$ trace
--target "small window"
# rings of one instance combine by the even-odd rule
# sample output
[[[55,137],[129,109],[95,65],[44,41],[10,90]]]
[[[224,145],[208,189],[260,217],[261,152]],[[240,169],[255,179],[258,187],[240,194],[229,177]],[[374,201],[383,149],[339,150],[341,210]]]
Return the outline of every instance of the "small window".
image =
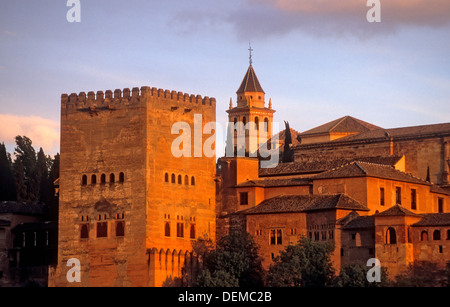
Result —
[[[411,189],[411,209],[416,210],[417,208],[417,193],[416,189]]]
[[[181,186],[182,182],[182,176],[180,175],[178,175],[178,184],[180,184]]]
[[[195,186],[195,177],[192,176],[191,179],[191,185],[194,186]]]
[[[97,183],[97,178],[95,174],[91,176],[91,184],[93,184],[93,185]]]
[[[195,225],[196,224],[191,224],[190,229],[190,239],[194,239],[196,238]]]
[[[447,231],[447,236],[446,240],[450,240],[450,229],[448,230]]]
[[[389,227],[386,232],[386,244],[395,244],[397,243],[396,236],[396,232],[394,228],[390,227]]]
[[[269,122],[268,118],[265,118],[264,121],[264,131],[267,132],[268,132],[269,126]]]
[[[428,232],[424,230],[424,231],[421,232],[421,241],[428,241]]]
[[[441,245],[439,245],[439,253],[441,253],[442,255],[443,251],[443,246]]]
[[[444,211],[444,199],[442,198],[438,198],[438,211],[439,213],[443,213]]]
[[[103,174],[101,176],[101,184],[105,184],[106,182],[106,176],[107,175]]]
[[[396,187],[396,204],[401,205],[401,187]]]
[[[433,240],[441,240],[441,237],[440,230],[434,230],[433,235]]]
[[[176,178],[175,174],[172,174],[171,177],[171,183],[175,183],[176,182]]]
[[[120,172],[119,177],[119,181],[120,183],[124,183],[125,179],[125,176],[123,172]]]
[[[241,192],[239,193],[240,199],[240,205],[248,205],[248,192]]]
[[[123,237],[124,235],[125,222],[123,221],[117,221],[116,224],[116,237]]]
[[[185,185],[189,185],[189,178],[186,174],[184,180],[185,181]]]
[[[115,175],[116,174],[112,173],[110,175],[110,183],[114,183],[115,181]]]
[[[270,230],[270,245],[282,245],[282,230],[280,229],[274,229]]]
[[[165,173],[165,182],[167,182],[168,184],[169,180],[169,174],[167,173]]]
[[[243,120],[244,130],[245,128],[246,123],[247,125],[247,120],[245,116],[244,115]]]
[[[88,176],[84,175],[82,177],[82,185],[87,185],[87,177]]]
[[[184,223],[180,223],[182,222],[178,223],[177,224],[177,237],[179,238],[183,238],[184,236]]]
[[[259,118],[257,117],[255,117],[255,120],[256,130],[259,130]]]
[[[165,223],[164,232],[166,237],[170,237],[170,223],[168,222]]]
[[[380,204],[381,206],[385,206],[385,190],[384,188],[380,188]]]
[[[107,231],[108,227],[107,226],[107,222],[98,222],[97,225],[97,238],[107,237]]]

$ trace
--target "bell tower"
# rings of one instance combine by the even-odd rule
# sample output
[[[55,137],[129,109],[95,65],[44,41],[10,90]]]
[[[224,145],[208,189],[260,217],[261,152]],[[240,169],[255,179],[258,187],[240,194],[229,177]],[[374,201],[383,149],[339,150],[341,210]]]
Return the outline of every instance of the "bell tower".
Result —
[[[233,144],[235,153],[245,149],[245,155],[248,156],[252,154],[256,154],[261,145],[265,144],[272,137],[272,131],[273,115],[276,111],[272,109],[272,103],[270,98],[267,108],[265,101],[265,93],[260,84],[253,67],[252,58],[252,50],[250,46],[250,64],[242,82],[237,92],[237,103],[235,107],[231,99],[229,109],[227,111],[230,124],[234,124],[234,131]],[[227,137],[229,141],[231,136]],[[268,145],[270,150],[270,143]]]

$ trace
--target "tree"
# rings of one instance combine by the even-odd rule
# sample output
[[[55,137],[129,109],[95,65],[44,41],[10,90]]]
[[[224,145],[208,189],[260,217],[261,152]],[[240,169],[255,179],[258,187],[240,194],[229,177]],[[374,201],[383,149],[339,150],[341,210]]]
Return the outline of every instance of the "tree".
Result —
[[[197,276],[195,286],[202,287],[208,287],[212,286],[217,287],[254,287],[263,285],[263,270],[261,260],[258,254],[258,248],[250,234],[242,231],[234,231],[219,240],[215,248],[206,248],[202,259],[203,269],[201,273]]]
[[[11,158],[10,154],[6,151],[6,147],[4,143],[0,143],[0,201],[16,200],[16,192],[13,172]]]
[[[334,275],[334,270],[331,261],[331,255],[334,249],[332,244],[315,242],[303,236],[299,241],[297,245],[288,245],[275,259],[269,270],[266,281],[268,286],[283,287],[322,287],[331,285]]]
[[[36,177],[36,166],[37,162],[36,157],[36,153],[32,145],[32,141],[28,137],[24,136],[16,136],[16,145],[15,152],[16,158],[14,163],[15,165],[15,169],[16,185],[19,180],[20,184],[23,176],[23,183],[25,187],[25,195],[23,192],[23,187],[17,186],[18,190],[20,188],[17,192],[18,193],[17,198],[20,201],[26,201],[37,200],[39,195],[39,183]]]
[[[426,261],[415,261],[409,265],[407,269],[404,273],[397,276],[396,281],[394,285],[400,287],[431,287],[446,286],[450,285],[449,279],[450,275],[450,264],[449,262],[445,268],[440,267],[437,263]]]
[[[390,281],[388,277],[387,270],[384,266],[381,269],[381,283],[373,282],[375,283],[370,283],[367,278],[367,274],[370,268],[360,263],[354,263],[341,267],[339,276],[334,281],[335,286],[340,287],[383,287],[390,286]]]

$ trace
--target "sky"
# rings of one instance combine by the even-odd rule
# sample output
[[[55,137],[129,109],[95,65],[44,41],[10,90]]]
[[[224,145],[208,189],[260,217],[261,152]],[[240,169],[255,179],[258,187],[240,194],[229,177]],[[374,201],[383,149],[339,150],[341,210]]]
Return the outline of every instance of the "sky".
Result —
[[[276,122],[288,121],[292,129],[302,132],[344,116],[349,115],[384,128],[391,128],[450,122],[450,0],[379,0],[381,22],[368,23],[367,14],[370,9],[366,0],[214,0],[128,0],[80,0],[80,22],[68,22],[67,13],[71,8],[66,0],[0,0],[0,141],[6,144],[9,152],[14,151],[14,136],[28,135],[36,148],[42,147],[48,155],[59,151],[60,94],[150,86],[217,98],[217,121],[225,126],[230,98],[236,101],[236,93],[249,65],[249,41],[253,50],[253,66],[266,95],[266,100],[272,99]]]

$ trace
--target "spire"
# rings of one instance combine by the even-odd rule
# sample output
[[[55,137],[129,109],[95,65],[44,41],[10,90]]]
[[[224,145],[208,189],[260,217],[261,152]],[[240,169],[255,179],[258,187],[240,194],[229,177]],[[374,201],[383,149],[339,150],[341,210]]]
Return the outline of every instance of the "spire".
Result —
[[[248,48],[249,52],[249,65],[252,66],[252,61],[253,63],[252,57],[252,53],[253,49],[251,48],[251,44],[249,41],[249,50]]]
[[[233,98],[230,98],[230,102],[229,107],[230,110],[233,108],[232,99]]]
[[[264,93],[264,91],[261,86],[253,68],[252,65],[250,65],[244,78],[237,92],[237,93],[254,92],[259,92]]]

